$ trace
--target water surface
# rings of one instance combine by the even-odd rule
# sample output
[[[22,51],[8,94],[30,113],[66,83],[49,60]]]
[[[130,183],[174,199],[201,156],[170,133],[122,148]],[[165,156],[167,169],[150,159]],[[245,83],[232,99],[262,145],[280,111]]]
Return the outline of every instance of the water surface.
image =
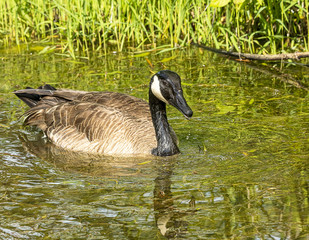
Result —
[[[309,125],[308,91],[300,86],[308,85],[308,67],[286,63],[281,64],[271,63],[267,65],[237,62],[221,56],[193,48],[162,52],[126,53],[95,54],[89,58],[74,59],[54,53],[38,55],[37,48],[29,47],[21,53],[1,51],[0,79],[1,83],[0,136],[0,239],[164,239],[168,238],[187,239],[308,239],[309,229],[308,187]],[[47,83],[59,88],[68,88],[91,91],[113,90],[147,99],[149,79],[153,73],[165,68],[178,72],[182,79],[185,96],[195,115],[189,122],[175,109],[168,107],[168,117],[180,141],[181,155],[167,158],[133,158],[93,157],[66,152],[56,148],[46,140],[39,130],[22,126],[22,115],[28,108],[10,92],[29,86],[36,87]],[[275,66],[275,70],[268,67]]]

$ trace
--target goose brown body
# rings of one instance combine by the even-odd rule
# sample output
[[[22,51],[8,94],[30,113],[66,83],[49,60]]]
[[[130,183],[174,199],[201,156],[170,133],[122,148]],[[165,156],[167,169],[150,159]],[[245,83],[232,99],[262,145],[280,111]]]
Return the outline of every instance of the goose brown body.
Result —
[[[156,147],[156,138],[148,103],[140,99],[124,94],[112,92],[87,92],[56,90],[53,95],[44,97],[40,104],[30,109],[26,114],[25,123],[29,125],[35,125],[42,129],[53,143],[58,146],[69,150],[111,155],[118,154],[151,154],[151,150]]]
[[[134,155],[138,154],[171,155],[178,153],[177,138],[173,130],[169,125],[166,118],[165,107],[166,103],[154,96],[151,90],[152,83],[154,78],[152,78],[150,85],[150,99],[153,103],[152,107],[144,100],[124,94],[115,92],[91,92],[68,90],[58,90],[48,85],[35,89],[30,88],[13,92],[28,105],[32,108],[26,112],[25,124],[30,125],[35,125],[44,131],[47,136],[55,145],[68,150],[85,152],[95,154],[118,155]],[[186,114],[182,111],[184,115],[193,116],[190,107]],[[164,74],[168,73],[168,75],[175,73],[165,70]]]

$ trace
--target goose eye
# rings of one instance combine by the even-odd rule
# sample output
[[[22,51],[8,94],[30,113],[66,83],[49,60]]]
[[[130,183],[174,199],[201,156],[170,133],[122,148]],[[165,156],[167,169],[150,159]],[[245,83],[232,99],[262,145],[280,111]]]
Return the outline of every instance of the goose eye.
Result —
[[[164,81],[161,82],[164,87],[168,87],[169,86],[168,82]]]

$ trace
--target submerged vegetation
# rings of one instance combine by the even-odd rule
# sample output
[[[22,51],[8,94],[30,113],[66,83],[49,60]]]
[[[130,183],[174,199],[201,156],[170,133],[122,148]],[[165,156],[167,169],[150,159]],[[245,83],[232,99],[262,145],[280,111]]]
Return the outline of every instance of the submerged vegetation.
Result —
[[[0,45],[8,46],[12,43],[20,44],[36,41],[52,43],[61,47],[62,51],[74,54],[75,50],[83,51],[105,49],[108,44],[115,44],[120,52],[126,46],[141,48],[148,44],[155,48],[157,42],[169,42],[170,47],[184,46],[193,42],[205,44],[212,47],[243,52],[258,53],[274,53],[300,51],[309,51],[309,16],[308,12],[309,0],[259,0],[255,1],[243,0],[164,0],[154,1],[144,0],[134,1],[112,0],[108,1],[100,0],[89,1],[85,0],[2,0],[0,4]]]

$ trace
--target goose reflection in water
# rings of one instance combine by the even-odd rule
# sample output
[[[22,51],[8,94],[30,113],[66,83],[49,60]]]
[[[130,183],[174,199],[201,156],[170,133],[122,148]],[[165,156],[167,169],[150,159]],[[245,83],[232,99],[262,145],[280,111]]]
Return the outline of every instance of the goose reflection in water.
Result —
[[[101,177],[105,177],[138,176],[143,177],[143,169],[146,166],[138,164],[149,159],[133,158],[129,160],[125,158],[106,157],[102,158],[97,155],[93,155],[77,153],[60,148],[51,143],[45,141],[40,134],[33,140],[28,140],[25,135],[20,135],[19,137],[22,142],[25,149],[30,153],[41,159],[46,160],[54,165],[59,169],[80,174]],[[192,206],[192,199],[188,204],[188,210],[178,210],[174,205],[174,198],[171,190],[172,184],[171,176],[173,175],[173,168],[178,158],[174,156],[175,157],[158,158],[154,158],[152,162],[152,169],[156,170],[151,172],[156,174],[154,176],[153,204],[154,214],[157,228],[162,235],[168,238],[172,238],[185,237],[187,229],[188,223],[182,219],[185,215],[194,214],[195,210],[190,205]]]
[[[195,210],[191,208],[185,211],[177,209],[174,205],[174,198],[171,190],[172,182],[171,177],[173,174],[173,166],[175,162],[175,159],[158,159],[156,167],[157,167],[157,177],[155,178],[154,197],[154,205],[155,217],[157,226],[160,231],[162,235],[168,238],[184,238],[186,234],[188,222],[181,219],[190,214],[194,214]],[[188,206],[193,206],[192,201],[193,203],[194,199],[188,202]]]

